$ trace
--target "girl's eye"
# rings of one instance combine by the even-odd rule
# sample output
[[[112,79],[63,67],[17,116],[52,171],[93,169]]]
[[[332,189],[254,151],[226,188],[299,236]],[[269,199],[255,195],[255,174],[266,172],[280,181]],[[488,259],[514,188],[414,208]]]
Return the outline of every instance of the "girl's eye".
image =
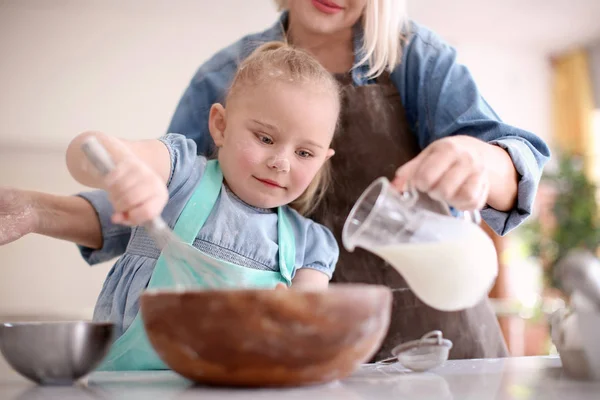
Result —
[[[269,137],[265,135],[260,134],[256,134],[257,137],[261,143],[266,144],[268,145],[273,144],[273,140]]]
[[[297,155],[302,158],[308,158],[314,156],[309,152],[304,150],[300,150],[296,152]]]

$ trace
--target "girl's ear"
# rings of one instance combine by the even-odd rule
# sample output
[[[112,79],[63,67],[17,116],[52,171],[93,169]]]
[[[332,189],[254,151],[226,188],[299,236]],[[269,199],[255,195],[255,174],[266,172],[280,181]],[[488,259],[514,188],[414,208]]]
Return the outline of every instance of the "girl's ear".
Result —
[[[222,147],[225,139],[226,121],[226,111],[224,107],[218,103],[214,103],[211,107],[209,115],[209,119],[208,124],[210,133],[217,148]]]
[[[332,148],[328,149],[326,156],[325,161],[329,160],[335,153],[335,152]]]

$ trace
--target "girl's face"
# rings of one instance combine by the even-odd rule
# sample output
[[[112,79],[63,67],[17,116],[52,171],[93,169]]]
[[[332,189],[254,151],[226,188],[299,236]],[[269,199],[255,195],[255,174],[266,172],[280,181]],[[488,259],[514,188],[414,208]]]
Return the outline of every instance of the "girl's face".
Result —
[[[357,22],[363,13],[368,0],[289,0],[289,11],[292,24],[300,25],[303,29],[316,34],[332,34],[349,29]]]
[[[232,191],[245,202],[255,207],[272,208],[291,203],[304,192],[326,160],[334,154],[330,146],[336,126],[339,110],[339,102],[331,93],[326,93],[310,84],[306,85],[278,81],[242,87],[228,102],[226,111],[220,104],[212,105],[209,120],[210,132],[219,150],[218,159],[226,182]]]

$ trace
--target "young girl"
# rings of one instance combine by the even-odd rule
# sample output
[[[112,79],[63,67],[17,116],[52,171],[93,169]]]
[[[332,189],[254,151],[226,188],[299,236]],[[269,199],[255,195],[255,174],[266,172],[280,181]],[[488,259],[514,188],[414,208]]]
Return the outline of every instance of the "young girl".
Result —
[[[218,149],[215,161],[197,155],[195,143],[181,135],[170,134],[159,139],[133,142],[116,139],[98,132],[85,132],[74,138],[67,151],[67,165],[72,176],[82,184],[107,190],[114,210],[110,217],[114,223],[138,226],[160,214],[182,239],[218,262],[224,273],[242,273],[251,286],[272,288],[278,285],[315,288],[327,287],[338,258],[338,246],[329,229],[301,216],[315,206],[328,180],[326,161],[335,153],[330,146],[336,126],[340,105],[337,83],[329,73],[306,53],[279,43],[267,43],[256,50],[240,66],[224,104],[215,104],[211,107],[208,129]],[[109,273],[96,306],[94,319],[115,321],[118,338],[101,368],[107,370],[166,369],[148,343],[139,314],[139,298],[143,290],[163,285],[167,270],[160,251],[143,228],[132,229],[126,250]],[[117,167],[104,178],[94,170],[81,149],[82,143],[94,135],[112,156]]]

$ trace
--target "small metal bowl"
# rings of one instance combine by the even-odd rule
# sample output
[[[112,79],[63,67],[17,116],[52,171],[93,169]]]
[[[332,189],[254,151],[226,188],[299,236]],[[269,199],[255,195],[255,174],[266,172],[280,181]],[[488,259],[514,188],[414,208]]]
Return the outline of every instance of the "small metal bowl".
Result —
[[[71,322],[26,322],[4,323],[0,324],[0,350],[10,366],[23,376],[39,384],[46,385],[67,385],[73,383],[87,374],[97,367],[106,355],[113,341],[114,325],[110,323],[79,321]]]

